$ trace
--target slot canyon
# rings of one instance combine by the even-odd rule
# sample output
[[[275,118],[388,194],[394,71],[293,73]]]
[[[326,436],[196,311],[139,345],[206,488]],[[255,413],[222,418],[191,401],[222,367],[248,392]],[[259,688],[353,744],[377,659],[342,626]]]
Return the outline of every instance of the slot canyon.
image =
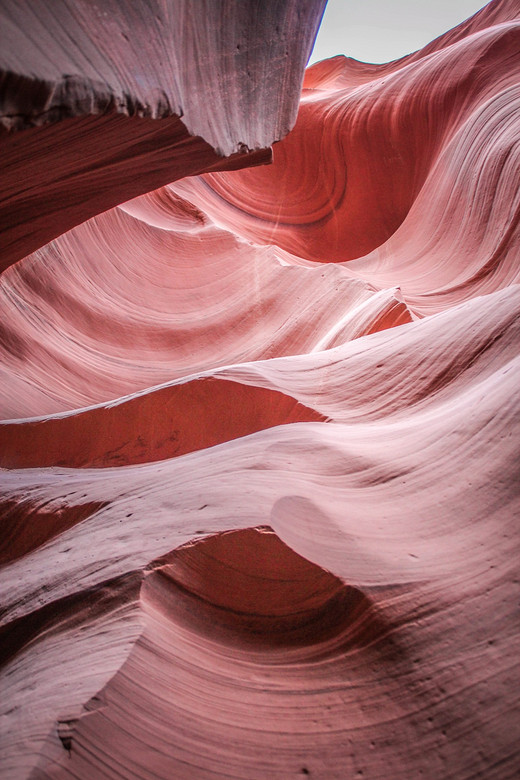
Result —
[[[0,517],[0,776],[6,780],[352,780],[515,780],[520,763],[520,9],[519,0],[495,0],[418,51],[389,63],[369,65],[340,54],[306,67],[327,0],[4,0],[0,5],[1,50],[0,291]]]

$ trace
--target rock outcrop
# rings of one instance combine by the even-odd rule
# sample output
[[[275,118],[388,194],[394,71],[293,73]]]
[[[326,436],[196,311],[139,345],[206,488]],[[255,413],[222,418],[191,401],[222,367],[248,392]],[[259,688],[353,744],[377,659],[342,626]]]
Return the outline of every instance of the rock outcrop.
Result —
[[[270,161],[270,145],[285,135],[294,123],[303,73],[326,0],[273,0],[245,2],[238,0],[178,0],[174,3],[148,2],[61,0],[45,3],[34,0],[5,0],[0,11],[4,42],[0,62],[0,136],[2,140],[2,170],[0,178],[1,270],[81,222],[128,199],[188,175]]]

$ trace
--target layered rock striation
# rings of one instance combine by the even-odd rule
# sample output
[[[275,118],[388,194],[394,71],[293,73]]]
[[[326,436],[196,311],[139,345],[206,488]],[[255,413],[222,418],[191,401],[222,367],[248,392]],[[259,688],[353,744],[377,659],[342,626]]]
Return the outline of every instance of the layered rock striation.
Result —
[[[0,10],[0,18],[5,42],[0,59],[0,133],[3,151],[2,175],[0,180],[1,270],[83,221],[130,198],[187,175],[270,161],[270,145],[285,135],[295,122],[302,76],[326,0],[269,0],[262,2],[187,0],[142,2],[69,0],[43,3],[32,0],[6,0]]]
[[[0,496],[1,775],[7,778],[337,778],[514,778],[519,764],[520,714],[518,705],[520,456],[519,111],[518,4],[498,0],[418,53],[379,67],[337,56],[307,69],[296,127],[275,147],[272,165],[243,168],[270,159],[269,145],[288,132],[295,116],[302,73],[323,3],[212,3],[146,4],[105,4],[3,4],[13,59],[5,70],[7,158],[29,172],[43,153],[57,186],[49,189],[36,177],[17,222],[9,220],[18,200],[8,200],[2,226],[12,242],[0,280],[1,344]],[[139,124],[150,127],[148,152],[139,152]],[[182,125],[183,142],[171,146],[170,128]]]

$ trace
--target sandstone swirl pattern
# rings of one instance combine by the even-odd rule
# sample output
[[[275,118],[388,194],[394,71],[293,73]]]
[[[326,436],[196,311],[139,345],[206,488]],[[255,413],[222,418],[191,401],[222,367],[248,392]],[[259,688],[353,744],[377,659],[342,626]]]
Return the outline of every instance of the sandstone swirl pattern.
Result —
[[[6,149],[12,166],[42,152],[56,183],[11,196],[4,174],[6,255],[0,286],[2,340],[0,454],[3,533],[0,545],[1,633],[1,774],[7,778],[395,778],[515,778],[520,758],[519,676],[520,362],[519,208],[520,153],[520,12],[514,0],[494,0],[474,17],[415,54],[381,67],[337,57],[307,69],[296,126],[274,149],[274,164],[244,169],[270,159],[270,148],[292,125],[304,65],[323,3],[224,3],[227,27],[208,1],[199,22],[190,16],[190,3],[165,25],[163,3],[134,4],[130,14],[115,0],[106,6],[123,42],[129,26],[150,40],[131,55],[124,42],[108,48],[106,31],[93,35],[83,3],[62,2],[79,47],[54,39],[57,55],[7,69],[5,93],[14,104]],[[30,3],[6,4],[11,36],[22,50],[29,30],[57,31]],[[47,140],[64,134],[75,161],[88,125],[86,171],[65,165]],[[135,158],[140,122],[166,123],[163,136]],[[155,91],[160,47],[177,52],[160,77],[162,93]],[[66,54],[76,66],[74,79],[60,80],[56,62]],[[218,67],[187,68],[202,50],[213,51]],[[104,75],[102,88],[90,75],[92,62]],[[169,122],[184,139],[172,148]],[[181,20],[192,36],[180,43]],[[157,160],[152,184],[149,154]],[[41,68],[41,85],[28,71]]]

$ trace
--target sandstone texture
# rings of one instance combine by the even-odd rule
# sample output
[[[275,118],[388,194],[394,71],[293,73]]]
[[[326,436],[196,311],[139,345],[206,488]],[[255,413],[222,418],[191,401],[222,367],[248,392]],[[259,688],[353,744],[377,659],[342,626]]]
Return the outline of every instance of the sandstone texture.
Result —
[[[520,8],[515,0],[497,0],[417,53],[377,66],[337,56],[304,69],[325,4],[317,1],[130,3],[62,0],[56,3],[4,2],[1,11],[9,55],[1,54],[4,165],[0,177],[1,282],[0,513],[0,775],[10,780],[225,779],[513,780],[520,764],[520,572]]]

